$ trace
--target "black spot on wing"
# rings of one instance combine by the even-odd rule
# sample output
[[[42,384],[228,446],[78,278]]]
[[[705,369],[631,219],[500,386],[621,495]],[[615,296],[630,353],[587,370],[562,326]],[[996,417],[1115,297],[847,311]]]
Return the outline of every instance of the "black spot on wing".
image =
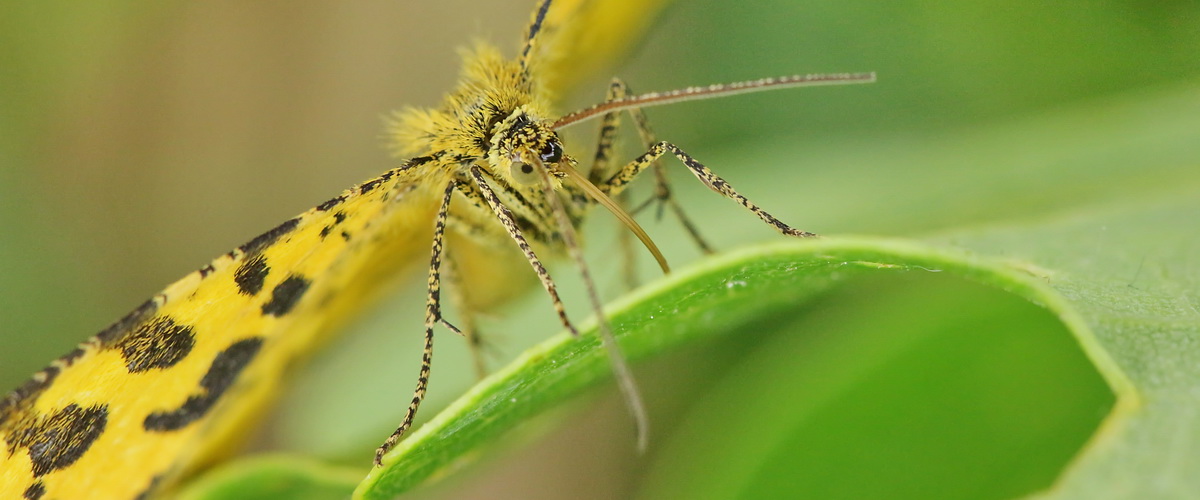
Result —
[[[361,185],[359,189],[360,194],[366,194],[375,189],[380,184],[384,181],[380,178],[377,178],[366,182]]]
[[[40,371],[10,393],[0,404],[0,425],[5,424],[12,417],[31,407],[38,394],[50,386],[61,370],[56,366],[51,365]]]
[[[82,346],[69,352],[33,376],[6,396],[0,403],[0,425],[15,425],[22,426],[22,432],[34,432],[29,423],[10,424],[13,418],[31,410],[33,404],[41,393],[52,384],[63,368],[69,367],[88,351]],[[89,341],[87,347],[110,348],[132,334],[136,326],[143,323],[158,310],[158,306],[154,299],[146,301],[122,318],[101,331]],[[10,452],[13,448],[12,440],[9,440]]]
[[[262,337],[253,337],[238,341],[216,355],[209,369],[200,382],[201,392],[188,397],[180,407],[172,410],[151,413],[144,419],[143,426],[147,431],[169,432],[180,429],[204,417],[234,383],[237,377],[259,352],[263,342]]]
[[[323,239],[327,237],[334,229],[338,225],[342,223],[347,217],[345,213],[341,211],[337,211],[339,212],[334,213],[334,217],[335,221],[331,224],[323,228],[320,232],[320,237]]]
[[[411,169],[432,161],[441,159],[444,153],[436,153],[438,154],[410,158],[399,168],[388,173],[398,172]]]
[[[124,317],[119,320],[97,334],[96,337],[99,340],[102,347],[107,347],[118,341],[124,336],[130,333],[135,325],[141,323],[148,317],[157,311],[157,305],[152,298],[140,305]]]
[[[295,229],[299,222],[299,218],[293,218],[266,232],[239,247],[242,252],[246,254],[258,254],[265,248],[276,242],[279,238]]]
[[[346,198],[344,194],[326,201],[316,207],[317,210],[322,211],[327,211],[335,207],[345,201]]]
[[[32,471],[35,477],[39,477],[55,470],[66,467],[77,461],[103,432],[107,424],[108,410],[106,405],[95,405],[83,408],[76,404],[70,404],[36,424],[19,438],[18,446],[26,448],[32,464]]]
[[[255,255],[245,261],[235,270],[234,279],[240,293],[249,296],[253,296],[259,293],[264,286],[264,282],[270,271],[270,267],[266,263],[265,258],[261,255]]]
[[[368,181],[359,186],[358,190],[359,194],[366,194],[378,187],[381,184],[390,180],[395,175],[395,171],[387,171],[378,178]]]
[[[23,498],[27,500],[40,500],[45,494],[45,486],[41,481],[37,481],[28,487],[23,494]]]
[[[2,426],[14,415],[22,412],[22,408],[30,408],[40,393],[51,385],[63,368],[69,367],[87,352],[81,347],[77,347],[35,374],[21,385],[8,394],[0,403],[0,426]]]
[[[190,326],[178,324],[171,318],[166,316],[159,316],[139,325],[132,334],[126,336],[112,347],[120,350],[125,361],[128,370],[132,373],[144,372],[156,368],[160,369],[172,366],[187,356],[195,345],[195,334]]]
[[[58,359],[60,363],[66,366],[70,366],[76,360],[85,354],[86,352],[82,347],[77,347],[70,351]]]
[[[299,275],[290,275],[272,290],[272,299],[261,307],[264,314],[275,316],[281,316],[288,313],[302,297],[309,287],[311,283],[309,280]]]

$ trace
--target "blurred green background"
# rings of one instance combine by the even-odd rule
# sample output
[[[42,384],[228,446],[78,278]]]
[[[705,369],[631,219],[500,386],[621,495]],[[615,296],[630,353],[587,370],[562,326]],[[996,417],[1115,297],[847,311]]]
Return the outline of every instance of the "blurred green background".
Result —
[[[530,1],[280,2],[9,2],[0,7],[0,319],[0,387],[13,385],[170,282],[276,223],[395,164],[382,149],[381,116],[404,105],[434,105],[458,72],[457,48],[480,36],[513,51],[530,9]],[[1075,1],[1071,2],[824,2],[781,0],[750,3],[702,0],[679,3],[668,9],[623,66],[598,75],[570,101],[579,106],[601,98],[608,74],[619,74],[636,90],[646,91],[783,74],[836,71],[877,71],[877,85],[774,92],[653,109],[649,114],[659,134],[705,162],[750,197],[792,224],[824,234],[858,233],[914,236],[1037,218],[1116,198],[1138,200],[1169,192],[1200,192],[1195,174],[1200,131],[1168,126],[1141,137],[1120,128],[1130,123],[1188,122],[1170,96],[1200,91],[1200,2]],[[416,371],[420,290],[407,290],[364,328],[375,332],[349,338],[303,379],[303,393],[326,394],[320,413],[293,399],[282,413],[304,414],[277,427],[275,442],[361,462],[374,442],[391,430]],[[533,471],[536,479],[619,496],[633,489],[639,475],[626,448],[592,436],[587,459],[562,460],[581,449],[575,433],[558,430],[557,440],[511,459],[521,464],[492,477],[515,484],[513,470]],[[720,248],[773,238],[772,233],[683,175],[674,176],[680,197]],[[496,362],[556,330],[541,296],[530,296],[515,306],[516,315],[488,326],[501,346]],[[460,342],[443,335],[428,415],[472,381]],[[736,347],[698,349],[653,373],[697,372],[680,383],[704,380]],[[624,437],[621,405],[613,398],[591,406],[579,427],[599,437],[605,424]],[[670,223],[649,228],[678,267],[696,255]],[[307,421],[344,422],[338,410],[366,421],[313,436]],[[596,266],[607,271],[617,267],[598,256],[612,249],[607,232],[591,236]],[[1154,139],[1191,135],[1197,147],[1153,149]],[[346,389],[369,381],[396,393],[394,400]],[[865,284],[859,294],[897,297],[895,284]],[[664,386],[647,392],[703,396],[695,390]],[[1042,317],[1031,330],[1054,331],[1053,321]],[[930,291],[925,311],[946,297]],[[1134,157],[1144,175],[1126,175]],[[841,299],[862,305],[876,302],[862,297]],[[1096,162],[1081,178],[1079,163]],[[1073,356],[1058,332],[1064,358]],[[1080,385],[1098,395],[1094,380]]]

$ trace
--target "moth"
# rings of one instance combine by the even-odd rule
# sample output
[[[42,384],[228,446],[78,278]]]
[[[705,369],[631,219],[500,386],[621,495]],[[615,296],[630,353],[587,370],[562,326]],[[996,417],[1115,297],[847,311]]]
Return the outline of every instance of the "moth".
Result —
[[[0,493],[27,498],[147,498],[163,492],[237,443],[283,381],[288,367],[318,346],[405,267],[427,261],[424,345],[416,386],[401,423],[374,455],[377,466],[411,425],[429,386],[435,332],[441,328],[476,339],[471,312],[495,309],[525,287],[521,282],[496,279],[526,265],[550,301],[561,325],[577,335],[543,259],[565,255],[574,261],[587,287],[591,308],[602,318],[602,307],[575,233],[595,206],[604,207],[640,240],[666,272],[665,258],[619,197],[643,171],[656,171],[655,203],[671,208],[703,248],[707,247],[672,196],[663,171],[673,161],[714,192],[733,201],[783,236],[815,236],[787,225],[752,202],[678,145],[657,139],[641,109],[670,103],[771,89],[871,82],[872,73],[798,75],[635,95],[621,80],[613,80],[602,103],[571,113],[556,113],[546,67],[562,53],[553,46],[554,34],[569,31],[577,1],[543,0],[536,7],[515,58],[507,58],[495,47],[481,44],[467,52],[460,81],[436,109],[409,108],[396,114],[387,132],[399,165],[284,222],[177,281],[35,375],[0,402],[0,434],[7,448],[0,456]],[[600,331],[618,381],[645,443],[646,418],[631,374],[603,320]],[[599,143],[585,169],[560,134],[561,130],[595,119],[600,121]],[[644,153],[626,162],[613,162],[612,153],[621,119],[627,113],[646,146]],[[461,303],[463,329],[441,313],[446,289]]]

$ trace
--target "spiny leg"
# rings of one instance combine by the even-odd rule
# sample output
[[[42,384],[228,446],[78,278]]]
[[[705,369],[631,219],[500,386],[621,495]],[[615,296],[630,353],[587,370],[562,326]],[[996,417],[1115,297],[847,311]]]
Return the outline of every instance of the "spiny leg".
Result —
[[[664,207],[669,207],[695,244],[704,254],[712,254],[714,250],[701,235],[697,227],[687,216],[682,207],[672,195],[665,169],[657,158],[651,162],[655,179],[655,189],[653,197],[644,204],[635,209],[634,212],[641,211],[647,204],[658,202],[656,217],[661,218]],[[610,175],[608,166],[617,132],[620,126],[619,111],[611,111],[602,116],[600,135],[589,178],[595,184],[601,184],[605,177]],[[636,131],[645,147],[651,148],[658,142],[646,116],[640,107],[626,109],[633,120]],[[605,102],[617,101],[632,95],[631,89],[620,78],[614,78],[606,95]]]
[[[656,187],[656,194],[629,211],[630,215],[635,215],[643,211],[652,204],[658,201],[656,217],[661,218],[662,214],[662,207],[665,205],[670,207],[673,213],[702,253],[707,254],[712,254],[716,252],[700,234],[698,228],[686,214],[681,206],[668,189],[659,191]],[[660,162],[654,162],[655,177],[662,180],[657,185],[665,188],[666,184],[665,174]],[[626,193],[622,192],[617,198],[624,199]],[[653,147],[652,143],[647,147]]]
[[[470,168],[470,174],[478,191],[471,194],[482,196],[506,231],[518,246],[536,273],[544,289],[550,297],[562,324],[575,336],[579,335],[578,331],[567,317],[565,308],[558,294],[556,286],[545,268],[536,255],[520,229],[515,222],[509,209],[502,204],[500,200],[488,184],[481,169],[477,165]]]
[[[602,342],[606,350],[618,384],[635,421],[637,449],[642,452],[646,449],[648,441],[649,423],[644,404],[631,371],[604,315],[603,306],[580,247],[575,230],[564,203],[556,191],[548,172],[544,167],[539,169],[542,179],[543,190],[557,221],[563,242],[579,269],[586,290],[596,316]]]
[[[597,147],[589,174],[589,180],[594,184],[601,184],[606,177],[611,175],[609,171],[611,156],[620,122],[619,112],[609,112],[602,115]],[[619,97],[623,91],[624,83],[614,78],[610,85],[605,98],[606,103]]]
[[[446,280],[449,284],[450,301],[458,312],[461,322],[465,326],[461,329],[466,339],[476,377],[481,381],[487,374],[485,344],[477,324],[475,312],[470,306],[465,296],[465,291],[461,285],[462,281],[454,251],[446,251],[444,261]]]
[[[816,234],[792,228],[756,205],[740,194],[724,180],[688,154],[671,143],[660,141],[650,147],[649,151],[635,159],[598,187],[608,195],[613,196],[622,192],[629,182],[643,170],[669,151],[677,158],[703,183],[714,191],[737,202],[784,235],[800,237],[812,237]]]
[[[876,80],[875,72],[865,73],[848,73],[793,75],[780,77],[685,88],[663,92],[655,92],[610,99],[590,107],[560,116],[552,125],[552,129],[559,130],[599,116],[626,109],[630,110],[688,100],[703,99],[765,90],[795,87],[870,83]],[[722,179],[713,175],[702,165],[689,158],[689,166],[698,177],[713,189],[735,199],[782,232],[798,236],[809,236],[813,234],[791,229],[735,193]],[[635,174],[646,167],[639,161],[646,160],[649,164],[662,155],[660,150],[656,156],[644,155],[611,178],[607,184],[612,196],[618,195],[623,185]],[[659,146],[666,147],[668,143],[657,143],[650,148],[652,153]],[[682,152],[672,146],[677,157],[683,159]],[[632,169],[633,174],[627,174]]]
[[[425,340],[419,379],[410,404],[400,425],[376,451],[373,463],[377,466],[382,465],[382,457],[394,447],[407,430],[411,427],[417,411],[426,394],[431,368],[433,341],[433,327],[440,323],[455,333],[462,334],[459,329],[442,318],[440,307],[440,269],[442,262],[443,245],[447,214],[456,182],[452,182],[447,185],[442,202],[436,217],[427,285],[428,291],[425,318]]]
[[[609,166],[616,136],[620,123],[618,112],[610,112],[602,115],[597,147],[589,173],[589,181],[593,184],[600,184],[608,174]],[[619,231],[617,235],[618,247],[621,253],[622,269],[622,280],[626,289],[636,288],[638,281],[635,253],[633,243],[632,234],[626,231]],[[620,80],[614,78],[607,92],[605,100],[610,101],[620,96],[624,85]],[[624,208],[628,207],[628,193],[623,193],[614,199]],[[589,199],[585,197],[574,198],[583,203],[588,203]]]

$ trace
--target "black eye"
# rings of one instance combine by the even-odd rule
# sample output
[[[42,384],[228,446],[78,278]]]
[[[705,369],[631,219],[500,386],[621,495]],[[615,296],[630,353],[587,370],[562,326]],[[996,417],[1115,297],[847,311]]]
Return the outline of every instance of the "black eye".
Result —
[[[547,143],[540,152],[540,158],[543,162],[550,163],[558,163],[562,158],[563,151],[559,143],[555,140]]]
[[[541,181],[540,176],[537,174],[533,165],[518,160],[511,162],[510,169],[510,174],[515,182],[522,185],[531,185]]]

